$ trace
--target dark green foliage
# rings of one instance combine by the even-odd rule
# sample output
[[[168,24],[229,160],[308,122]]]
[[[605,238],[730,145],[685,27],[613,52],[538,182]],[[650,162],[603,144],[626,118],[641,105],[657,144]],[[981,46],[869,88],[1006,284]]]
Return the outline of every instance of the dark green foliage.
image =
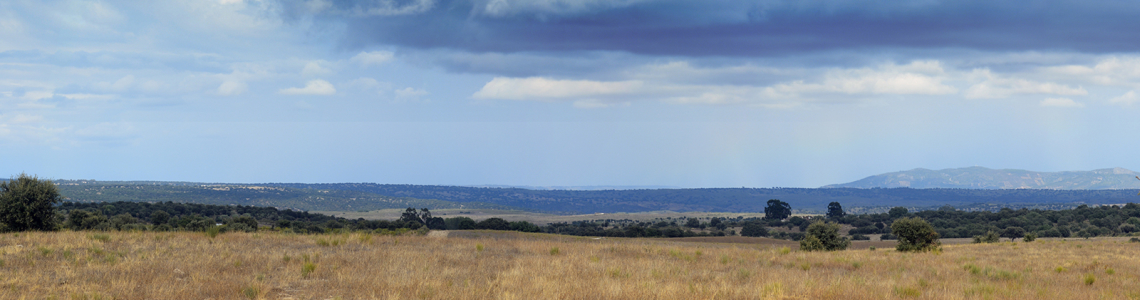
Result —
[[[541,228],[529,222],[525,221],[517,221],[515,222],[510,222],[509,230],[515,231],[526,232],[541,232]]]
[[[853,234],[855,235],[851,235],[851,240],[870,240],[870,237],[864,235],[858,234]]]
[[[1025,234],[1024,239],[1025,242],[1032,242],[1036,240],[1037,239],[1037,235],[1034,233],[1027,233],[1029,234]]]
[[[98,210],[91,211],[76,209],[74,209],[69,211],[67,220],[65,221],[64,226],[65,227],[72,230],[87,230],[100,229],[105,230],[110,229],[109,223],[107,223],[108,219]],[[102,224],[104,228],[98,228]]]
[[[891,226],[892,234],[898,237],[899,241],[896,250],[901,251],[927,251],[936,249],[940,246],[939,235],[929,223],[922,219],[917,217],[908,217],[895,220]]]
[[[897,240],[898,238],[897,236],[890,234],[883,234],[880,236],[880,240]]]
[[[904,217],[907,215],[908,211],[905,207],[895,207],[890,209],[888,213],[891,219],[895,219]]]
[[[832,219],[839,218],[843,217],[845,214],[840,203],[838,202],[832,202],[828,204],[827,217]]]
[[[164,211],[160,210],[155,210],[151,215],[151,222],[156,225],[163,224],[167,223],[170,219],[170,214]]]
[[[476,223],[473,219],[466,217],[454,217],[445,219],[445,225],[446,229],[451,230],[465,230],[476,229]]]
[[[791,214],[791,207],[788,203],[781,201],[777,199],[771,199],[767,201],[767,205],[764,210],[766,219],[779,220],[788,218]]]
[[[764,224],[760,222],[746,222],[741,231],[741,236],[758,237],[765,237],[769,235],[768,231]]]
[[[844,250],[850,245],[850,241],[846,238],[840,237],[838,231],[840,227],[838,223],[826,223],[821,221],[817,221],[809,225],[806,231],[806,236],[800,242],[800,249],[807,251],[833,251]]]
[[[685,225],[685,227],[693,228],[697,228],[701,227],[701,223],[699,219],[695,218],[689,218]]]
[[[1002,231],[1002,237],[1010,238],[1010,241],[1014,241],[1016,239],[1021,238],[1025,236],[1025,231],[1022,227],[1011,226]]]
[[[973,241],[975,243],[994,243],[999,241],[1000,237],[998,233],[994,231],[989,231],[982,235],[974,236]]]
[[[477,229],[500,230],[510,230],[510,223],[500,218],[489,218],[479,222],[475,224]]]
[[[232,218],[228,224],[226,224],[227,230],[234,231],[239,231],[252,232],[257,230],[259,226],[258,221],[250,216],[238,216],[240,217]],[[328,222],[336,222],[331,220]]]
[[[722,221],[721,218],[720,218],[715,217],[710,220],[709,225],[710,226],[715,228],[719,230],[724,230],[728,228],[727,223]]]
[[[37,177],[21,173],[19,176],[8,181],[0,183],[0,221],[8,231],[42,230],[56,230],[58,225],[54,217],[56,209],[55,205],[62,202],[62,198],[55,184],[48,180],[42,180]]]

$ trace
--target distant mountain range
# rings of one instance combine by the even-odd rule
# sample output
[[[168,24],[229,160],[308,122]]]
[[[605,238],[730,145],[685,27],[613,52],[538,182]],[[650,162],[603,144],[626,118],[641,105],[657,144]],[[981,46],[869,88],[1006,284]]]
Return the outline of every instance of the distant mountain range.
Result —
[[[992,169],[981,167],[967,167],[954,169],[932,170],[920,168],[871,176],[854,182],[824,186],[821,188],[896,188],[903,187],[924,189],[929,188],[994,189],[1038,189],[1071,190],[1130,189],[1140,189],[1140,181],[1136,178],[1140,173],[1122,168],[1099,169],[1088,171],[1042,172],[1012,169]]]

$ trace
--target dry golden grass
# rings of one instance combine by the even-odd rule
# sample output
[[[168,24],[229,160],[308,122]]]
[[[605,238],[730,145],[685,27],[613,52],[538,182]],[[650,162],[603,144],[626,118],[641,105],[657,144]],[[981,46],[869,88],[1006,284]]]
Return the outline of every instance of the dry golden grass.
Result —
[[[1137,244],[1117,241],[1047,241],[977,245],[947,245],[941,253],[897,253],[888,249],[811,253],[760,245],[707,244],[623,239],[562,238],[536,234],[474,238],[341,234],[312,236],[277,233],[226,233],[212,239],[201,233],[79,232],[36,232],[0,235],[0,299],[536,299],[874,299],[895,298],[984,299],[1140,299],[1140,261]]]

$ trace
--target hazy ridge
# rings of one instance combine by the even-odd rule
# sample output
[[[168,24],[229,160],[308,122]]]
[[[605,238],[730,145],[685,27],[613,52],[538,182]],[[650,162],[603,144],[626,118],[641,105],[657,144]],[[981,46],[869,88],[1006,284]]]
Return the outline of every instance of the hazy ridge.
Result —
[[[1041,172],[1013,169],[992,169],[981,167],[969,167],[952,169],[932,170],[920,168],[871,176],[849,183],[827,185],[821,188],[896,188],[903,187],[924,189],[929,188],[997,189],[1051,189],[1074,190],[1131,189],[1140,189],[1140,181],[1136,177],[1139,173],[1123,168],[1111,168],[1088,171]]]

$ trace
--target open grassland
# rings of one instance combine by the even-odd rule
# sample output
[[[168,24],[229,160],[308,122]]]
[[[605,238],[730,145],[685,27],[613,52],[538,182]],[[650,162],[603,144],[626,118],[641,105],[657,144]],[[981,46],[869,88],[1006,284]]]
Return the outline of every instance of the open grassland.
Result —
[[[801,252],[780,245],[678,242],[657,240],[585,238],[516,233],[479,235],[434,232],[426,236],[388,236],[365,234],[300,235],[270,232],[221,234],[212,238],[202,233],[104,232],[31,232],[0,235],[0,298],[5,299],[878,299],[888,298],[943,299],[1140,299],[1140,245],[1116,240],[1084,240],[948,245],[939,253],[898,253],[888,249],[830,252]]]

